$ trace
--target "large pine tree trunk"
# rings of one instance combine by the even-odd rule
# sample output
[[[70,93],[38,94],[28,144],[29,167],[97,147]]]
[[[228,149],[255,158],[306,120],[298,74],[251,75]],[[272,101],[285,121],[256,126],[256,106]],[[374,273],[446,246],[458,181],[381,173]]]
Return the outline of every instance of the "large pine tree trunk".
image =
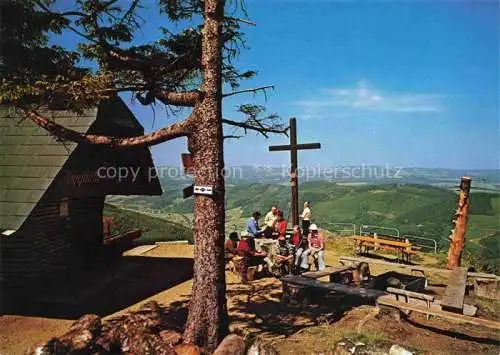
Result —
[[[465,243],[465,237],[467,226],[470,202],[469,204],[469,195],[471,183],[471,179],[468,177],[462,177],[460,186],[460,190],[458,198],[458,205],[454,217],[454,228],[450,237],[450,244],[447,259],[447,267],[451,269],[461,266],[461,258]]]
[[[228,319],[225,293],[226,289],[224,266],[224,224],[225,220],[224,197],[225,189],[222,171],[224,167],[223,156],[222,109],[221,57],[221,25],[223,14],[223,2],[219,0],[205,0],[205,19],[203,32],[202,63],[204,71],[204,80],[202,86],[203,100],[194,110],[197,124],[188,138],[194,161],[194,185],[210,186],[214,188],[214,196],[195,196],[194,219],[195,251],[193,285],[188,317],[184,335],[184,341],[202,346],[209,351],[213,351],[228,332]]]

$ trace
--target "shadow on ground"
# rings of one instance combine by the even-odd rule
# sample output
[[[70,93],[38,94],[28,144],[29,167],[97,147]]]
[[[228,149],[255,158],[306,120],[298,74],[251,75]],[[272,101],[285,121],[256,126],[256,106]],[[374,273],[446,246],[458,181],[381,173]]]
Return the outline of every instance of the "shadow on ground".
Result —
[[[133,256],[123,256],[109,263],[102,264],[92,270],[77,274],[65,281],[49,282],[37,285],[36,289],[21,291],[2,291],[2,314],[33,316],[67,319],[76,319],[85,314],[92,313],[101,316],[106,316],[114,313],[185,281],[193,277],[193,260],[189,258],[172,258]]]
[[[436,334],[444,335],[456,339],[460,340],[464,340],[481,344],[500,346],[500,340],[489,338],[484,336],[472,335],[466,332],[467,326],[463,326],[463,330],[459,331],[452,329],[444,329],[436,327],[437,326],[428,325],[409,319],[405,320],[413,326],[418,328],[427,330],[432,332]]]
[[[230,299],[229,309],[232,331],[243,336],[255,336],[259,335],[275,337],[286,337],[306,327],[330,324],[339,320],[345,312],[367,302],[359,298],[339,294],[319,293],[311,296],[310,303],[286,303],[281,301],[282,291],[278,282],[267,279],[262,279],[249,285],[229,284],[227,294]]]
[[[487,353],[498,350],[499,342],[498,336],[493,330],[465,326],[455,325],[439,319],[429,321],[423,316],[416,314],[407,319],[396,320],[391,312],[378,315],[374,307],[366,307],[356,308],[365,305],[374,305],[364,299],[335,293],[318,293],[311,295],[310,302],[306,304],[288,304],[281,301],[282,292],[280,282],[272,279],[263,279],[252,282],[249,286],[236,283],[229,283],[227,292],[231,325],[231,331],[247,338],[253,338],[257,337],[275,343],[290,337],[295,337],[299,334],[313,342],[315,341],[313,335],[309,338],[302,332],[319,326],[323,329],[330,329],[321,326],[330,326],[333,332],[348,330],[356,332],[369,330],[394,343],[407,344],[407,337],[415,337],[414,341],[408,343],[418,349],[418,342],[427,339],[431,339],[430,349],[434,346],[433,342],[439,343],[445,353],[447,342],[453,342],[452,353],[469,353],[481,348]],[[367,321],[371,326],[366,327]]]

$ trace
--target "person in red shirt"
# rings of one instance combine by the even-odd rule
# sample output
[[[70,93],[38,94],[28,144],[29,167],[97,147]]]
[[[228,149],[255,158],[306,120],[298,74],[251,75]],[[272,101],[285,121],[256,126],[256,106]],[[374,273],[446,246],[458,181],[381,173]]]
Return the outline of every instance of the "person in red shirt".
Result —
[[[236,250],[237,254],[245,259],[245,263],[246,267],[251,266],[264,265],[268,264],[267,260],[267,254],[264,252],[258,252],[255,250],[254,245],[251,240],[251,236],[249,236],[248,232],[245,231],[241,233],[242,239],[238,243],[237,249]]]
[[[237,232],[234,232],[230,233],[229,238],[225,243],[225,256],[226,262],[232,259],[237,253],[237,247],[239,240],[238,234]]]
[[[283,213],[280,209],[277,214],[277,220],[276,225],[277,237],[286,237],[287,221],[288,220],[284,219]]]
[[[291,242],[294,246],[296,248],[298,247],[301,241],[301,238],[300,229],[298,225],[294,225],[293,228],[293,233],[291,238]]]

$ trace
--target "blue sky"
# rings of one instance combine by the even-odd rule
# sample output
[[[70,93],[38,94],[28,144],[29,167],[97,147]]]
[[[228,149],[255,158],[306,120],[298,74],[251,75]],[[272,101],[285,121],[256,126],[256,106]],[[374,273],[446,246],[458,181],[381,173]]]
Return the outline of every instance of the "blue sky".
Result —
[[[321,164],[327,166],[372,164],[411,167],[478,168],[499,168],[500,147],[499,112],[499,6],[497,1],[378,1],[362,2],[340,1],[291,1],[247,0],[246,5],[250,19],[258,25],[245,28],[249,49],[243,51],[237,61],[241,68],[258,70],[259,76],[243,84],[242,88],[273,84],[277,88],[269,93],[267,103],[262,95],[240,95],[224,102],[224,116],[233,119],[241,118],[233,111],[236,104],[249,102],[265,104],[269,112],[276,112],[284,118],[297,117],[300,142],[321,142],[322,150],[299,153],[300,166]],[[251,134],[239,140],[225,142],[226,165],[279,165],[288,163],[289,154],[267,151],[268,144],[286,144],[287,137],[263,138]],[[181,152],[187,151],[184,139],[152,148],[156,164],[179,164]],[[159,128],[167,122],[159,107],[153,127],[151,109],[132,105],[132,109],[147,129]],[[155,27],[166,20],[149,11],[144,39],[153,39]]]

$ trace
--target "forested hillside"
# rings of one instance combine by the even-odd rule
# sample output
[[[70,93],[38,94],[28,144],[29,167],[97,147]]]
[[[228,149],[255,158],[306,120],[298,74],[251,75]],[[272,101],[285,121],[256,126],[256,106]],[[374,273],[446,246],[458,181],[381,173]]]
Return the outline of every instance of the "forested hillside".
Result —
[[[187,240],[192,242],[193,238],[192,231],[184,225],[163,219],[149,216],[141,213],[128,210],[121,209],[106,203],[104,210],[104,216],[114,218],[118,231],[124,231],[136,228],[142,229],[142,237],[136,240],[137,243],[149,243],[157,241],[164,241]]]

